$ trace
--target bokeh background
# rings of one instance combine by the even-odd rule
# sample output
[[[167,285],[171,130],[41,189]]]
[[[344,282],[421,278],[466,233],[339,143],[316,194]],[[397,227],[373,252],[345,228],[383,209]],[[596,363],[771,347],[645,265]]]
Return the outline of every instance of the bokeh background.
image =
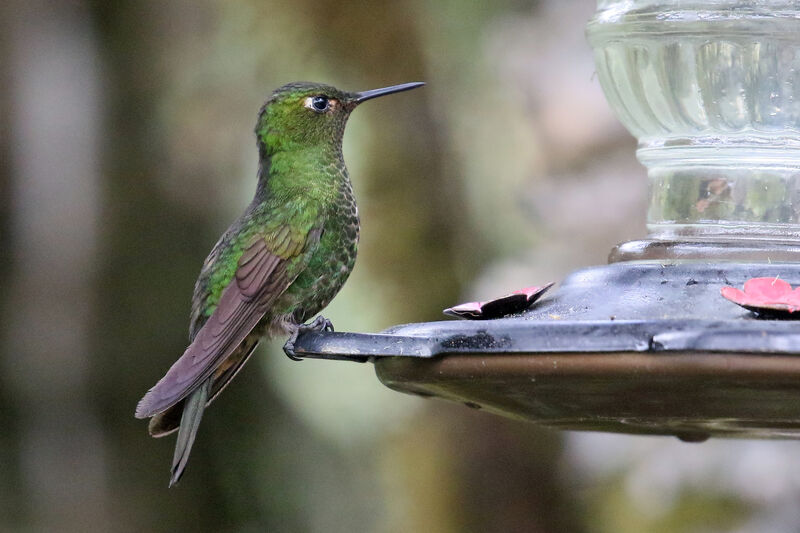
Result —
[[[185,349],[191,291],[202,261],[218,236],[246,205],[254,189],[257,156],[252,132],[258,107],[274,87],[293,80],[317,80],[355,91],[424,79],[427,88],[371,102],[353,114],[343,147],[362,213],[360,258],[348,284],[326,312],[340,330],[377,331],[397,323],[440,319],[442,307],[560,278],[577,267],[603,263],[612,244],[644,235],[645,174],[634,158],[635,143],[612,116],[599,88],[583,28],[595,8],[590,0],[405,1],[341,2],[333,0],[257,1],[172,0],[161,2],[6,0],[0,4],[0,211],[0,531],[552,532],[797,531],[800,515],[800,444],[792,442],[718,441],[689,445],[670,439],[556,432],[435,401],[390,392],[379,384],[370,365],[314,361],[291,363],[276,344],[265,346],[205,417],[187,474],[178,488],[166,490],[173,439],[153,440],[132,413],[138,399]]]

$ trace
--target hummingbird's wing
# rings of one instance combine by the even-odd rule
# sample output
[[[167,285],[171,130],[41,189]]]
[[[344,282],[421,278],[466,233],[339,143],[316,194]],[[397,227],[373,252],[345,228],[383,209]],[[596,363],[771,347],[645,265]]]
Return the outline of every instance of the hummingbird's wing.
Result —
[[[173,406],[210,377],[243,341],[258,323],[277,297],[281,295],[302,270],[297,263],[302,263],[319,242],[321,231],[317,226],[298,239],[296,233],[283,228],[276,233],[281,239],[270,238],[271,247],[265,238],[260,237],[251,242],[240,257],[234,278],[223,291],[215,310],[202,327],[184,353],[172,366],[165,375],[140,401],[136,410],[136,418],[150,417]]]

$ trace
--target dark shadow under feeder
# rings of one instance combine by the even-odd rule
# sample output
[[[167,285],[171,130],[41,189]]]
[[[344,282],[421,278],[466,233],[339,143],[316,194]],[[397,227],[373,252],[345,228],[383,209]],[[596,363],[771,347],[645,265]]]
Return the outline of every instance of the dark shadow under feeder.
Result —
[[[638,159],[647,167],[650,190],[647,239],[620,244],[610,254],[611,264],[574,272],[532,308],[512,317],[481,321],[446,321],[396,326],[380,334],[326,333],[305,334],[296,343],[297,356],[374,362],[378,378],[388,387],[403,392],[442,398],[503,415],[559,428],[677,436],[691,442],[711,437],[800,438],[800,323],[746,310],[724,299],[719,292],[726,286],[742,287],[749,278],[770,277],[800,286],[800,115],[794,112],[800,91],[792,81],[800,65],[800,19],[771,11],[754,0],[727,7],[708,1],[714,17],[703,17],[703,1],[687,7],[656,3],[603,0],[587,34],[596,54],[597,74],[609,102],[625,126],[639,139]],[[767,61],[759,49],[768,48],[787,61]],[[770,89],[777,84],[791,88],[781,93]]]

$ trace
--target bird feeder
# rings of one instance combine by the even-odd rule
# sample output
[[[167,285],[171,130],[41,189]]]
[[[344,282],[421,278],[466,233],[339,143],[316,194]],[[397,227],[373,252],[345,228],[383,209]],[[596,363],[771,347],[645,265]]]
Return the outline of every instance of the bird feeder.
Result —
[[[564,429],[671,435],[690,441],[716,437],[800,437],[800,325],[785,305],[779,315],[745,309],[721,297],[723,287],[742,287],[750,278],[769,278],[800,286],[800,10],[794,2],[773,0],[601,0],[588,28],[598,76],[608,101],[622,123],[639,141],[637,157],[649,172],[648,237],[618,245],[610,253],[608,265],[591,267],[572,273],[556,289],[522,312],[490,320],[451,320],[395,326],[379,334],[309,333],[297,339],[297,356],[373,362],[380,381],[397,391],[446,399],[507,416]]]

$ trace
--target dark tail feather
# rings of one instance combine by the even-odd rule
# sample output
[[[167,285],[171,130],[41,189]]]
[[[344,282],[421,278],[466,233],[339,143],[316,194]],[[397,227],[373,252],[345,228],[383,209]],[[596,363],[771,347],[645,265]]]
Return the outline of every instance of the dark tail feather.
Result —
[[[207,401],[213,378],[207,380],[199,387],[185,400],[183,412],[177,438],[172,467],[172,473],[169,485],[171,487],[179,481],[186,467],[188,460],[202,417]]]

